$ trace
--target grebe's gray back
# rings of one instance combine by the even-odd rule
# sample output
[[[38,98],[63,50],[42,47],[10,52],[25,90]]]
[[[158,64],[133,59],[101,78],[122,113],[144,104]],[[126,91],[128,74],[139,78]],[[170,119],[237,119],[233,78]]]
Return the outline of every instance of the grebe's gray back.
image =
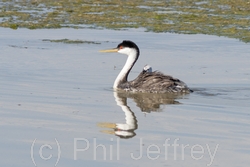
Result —
[[[138,46],[133,42],[132,41],[124,40],[123,42],[119,44],[116,48],[107,50],[101,50],[101,52],[116,52],[128,55],[127,61],[119,74],[116,79],[113,86],[114,89],[121,89],[127,91],[138,92],[161,93],[188,93],[192,92],[187,86],[185,83],[178,79],[168,75],[164,75],[163,73],[156,71],[152,72],[152,68],[149,66],[145,66],[143,70],[136,79],[135,79],[131,81],[127,81],[128,75],[138,58],[140,53]]]

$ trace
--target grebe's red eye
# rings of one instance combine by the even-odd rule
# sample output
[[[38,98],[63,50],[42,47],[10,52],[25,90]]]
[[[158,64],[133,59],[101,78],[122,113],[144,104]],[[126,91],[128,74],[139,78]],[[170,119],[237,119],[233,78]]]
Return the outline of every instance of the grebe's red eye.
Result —
[[[123,49],[123,46],[120,46],[119,49]]]

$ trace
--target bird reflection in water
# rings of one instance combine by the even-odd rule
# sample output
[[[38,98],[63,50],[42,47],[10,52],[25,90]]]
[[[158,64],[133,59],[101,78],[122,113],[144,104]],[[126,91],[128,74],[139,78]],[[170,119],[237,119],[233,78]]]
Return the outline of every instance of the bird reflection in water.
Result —
[[[173,104],[180,104],[176,99],[181,97],[181,95],[165,94],[142,93],[133,93],[122,91],[116,92],[115,90],[114,94],[115,100],[118,106],[120,106],[122,110],[125,114],[125,117],[126,123],[108,123],[106,122],[98,123],[98,126],[104,128],[108,128],[108,130],[102,130],[101,132],[108,134],[113,134],[120,137],[121,138],[126,138],[126,139],[134,137],[136,135],[135,131],[138,127],[138,122],[136,117],[134,113],[127,104],[127,100],[128,98],[133,99],[136,104],[140,109],[143,112],[149,113],[152,112],[158,112],[162,110],[161,107],[162,105]]]

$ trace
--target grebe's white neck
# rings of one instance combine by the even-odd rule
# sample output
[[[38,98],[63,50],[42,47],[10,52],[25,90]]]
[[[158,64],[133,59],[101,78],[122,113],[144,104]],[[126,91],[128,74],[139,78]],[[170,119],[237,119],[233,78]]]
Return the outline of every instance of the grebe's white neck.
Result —
[[[128,55],[127,61],[126,62],[124,66],[117,77],[114,83],[113,88],[116,89],[118,88],[120,84],[128,82],[127,81],[128,75],[130,71],[134,65],[137,60],[139,56],[139,53],[136,49],[127,47],[122,49],[121,49],[117,52]]]

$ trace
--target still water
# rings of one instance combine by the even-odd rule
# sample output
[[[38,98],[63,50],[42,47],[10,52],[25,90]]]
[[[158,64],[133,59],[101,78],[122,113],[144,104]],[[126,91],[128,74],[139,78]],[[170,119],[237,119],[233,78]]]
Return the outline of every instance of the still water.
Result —
[[[15,30],[0,28],[0,112],[1,116],[0,127],[1,136],[0,141],[0,164],[5,167],[16,166],[58,166],[62,167],[75,166],[186,166],[194,167],[207,166],[233,167],[237,166],[244,167],[250,165],[250,49],[249,45],[233,39],[204,35],[183,35],[164,33],[155,33],[145,32],[141,29],[133,29],[121,31],[85,29],[32,30],[22,29]],[[129,79],[135,78],[141,71],[145,64],[150,64],[155,69],[185,81],[195,92],[189,95],[175,96],[156,94],[137,94],[114,92],[112,88],[113,82],[126,60],[126,56],[115,53],[99,53],[97,50],[113,48],[125,38],[136,42],[141,50],[141,56],[130,74]],[[75,44],[55,43],[42,40],[47,39],[64,39],[94,41],[101,44]]]

